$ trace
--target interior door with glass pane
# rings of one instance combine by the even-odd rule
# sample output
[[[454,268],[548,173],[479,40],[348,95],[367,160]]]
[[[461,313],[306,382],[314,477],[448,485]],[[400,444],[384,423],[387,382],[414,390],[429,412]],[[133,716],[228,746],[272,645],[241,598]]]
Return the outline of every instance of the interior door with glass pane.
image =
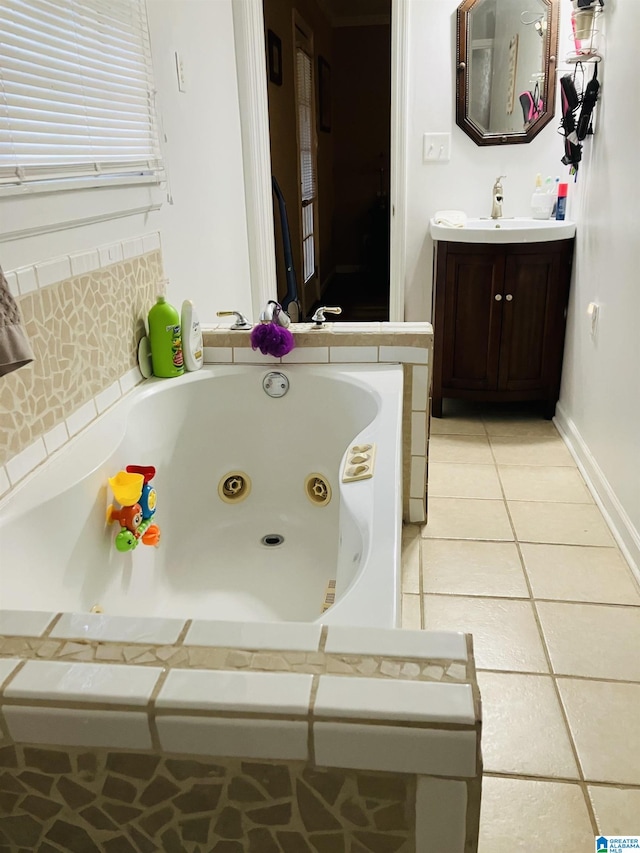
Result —
[[[296,97],[297,117],[302,250],[302,279],[303,283],[302,302],[303,311],[306,311],[319,296],[317,262],[317,177],[315,115],[313,45],[312,33],[304,22],[296,14],[294,21],[296,56]]]

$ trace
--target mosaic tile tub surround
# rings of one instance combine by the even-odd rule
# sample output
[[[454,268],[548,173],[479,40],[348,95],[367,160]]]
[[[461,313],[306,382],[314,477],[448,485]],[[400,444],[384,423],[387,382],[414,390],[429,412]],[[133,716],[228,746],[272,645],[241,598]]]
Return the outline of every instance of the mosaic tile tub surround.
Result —
[[[145,317],[157,294],[164,291],[159,233],[155,233],[74,255],[64,256],[5,273],[9,287],[21,311],[24,326],[35,354],[34,362],[4,379],[0,391],[0,497],[142,380],[137,364],[137,345],[144,332]],[[429,323],[342,323],[315,328],[312,324],[292,324],[296,348],[281,360],[251,350],[248,332],[231,332],[228,327],[214,326],[205,331],[205,359],[208,363],[279,364],[310,363],[403,363],[405,391],[403,413],[403,519],[420,524],[426,520],[426,476],[433,334]]]
[[[62,751],[10,745],[0,750],[0,762],[5,766],[0,797],[10,809],[0,824],[0,838],[14,849],[124,853],[136,851],[162,851],[166,853],[193,853],[210,850],[219,853],[303,853],[351,851],[414,851],[414,817],[407,805],[415,796],[415,776],[315,769],[301,762],[277,763],[221,759],[216,762],[138,753],[73,749]]]
[[[450,853],[467,853],[476,849],[480,790],[480,708],[470,639],[463,634],[351,628],[300,623],[231,623],[171,620],[126,620],[90,615],[24,614],[23,631],[14,632],[23,614],[0,613],[0,676],[1,692],[0,803],[11,821],[0,828],[13,844],[28,848],[36,834],[42,850],[163,850],[275,851],[356,851],[420,853],[436,842]],[[87,834],[95,847],[82,847]]]
[[[155,233],[79,254],[61,257],[6,273],[7,282],[21,312],[24,328],[34,352],[34,362],[4,377],[0,386],[0,494],[5,492],[142,379],[137,366],[137,344],[144,331],[144,318],[157,293],[162,290],[162,263],[159,234]]]
[[[251,350],[248,332],[232,332],[226,327],[211,328],[204,331],[206,362],[224,364],[236,363],[269,365],[336,363],[402,363],[404,373],[403,432],[403,517],[406,522],[425,523],[427,514],[426,488],[428,453],[432,347],[433,341],[432,326],[427,323],[361,323],[357,324],[328,324],[318,331],[309,324],[292,324],[297,348],[282,359],[275,359]],[[47,430],[33,441],[33,431],[19,432],[18,427],[23,421],[21,407],[26,390],[9,399],[7,389],[0,389],[0,436],[4,424],[6,441],[17,442],[22,449],[13,456],[5,450],[5,466],[0,465],[0,497],[17,483],[142,380],[138,367],[133,367],[74,411],[68,413],[64,421],[49,429],[50,413],[40,426]],[[141,310],[135,324],[137,332],[132,339],[137,342],[142,333],[145,310]],[[146,305],[152,304],[154,296],[149,296]],[[147,290],[155,292],[152,285]]]

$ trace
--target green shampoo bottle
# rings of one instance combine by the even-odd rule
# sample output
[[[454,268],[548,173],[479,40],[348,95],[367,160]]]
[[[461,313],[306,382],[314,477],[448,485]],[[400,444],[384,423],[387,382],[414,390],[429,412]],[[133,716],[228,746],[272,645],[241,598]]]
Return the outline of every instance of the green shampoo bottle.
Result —
[[[148,316],[149,337],[153,370],[154,377],[174,377],[184,374],[184,362],[182,346],[182,338],[180,318],[178,311],[166,301],[165,296],[157,296],[157,302],[150,310]]]

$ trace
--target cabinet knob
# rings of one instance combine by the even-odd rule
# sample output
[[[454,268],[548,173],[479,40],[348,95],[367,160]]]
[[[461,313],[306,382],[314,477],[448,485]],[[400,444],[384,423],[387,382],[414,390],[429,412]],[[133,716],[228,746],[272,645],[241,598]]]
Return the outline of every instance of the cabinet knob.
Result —
[[[499,294],[499,293],[495,295],[495,301],[499,301],[498,302],[502,300],[502,294]]]
[[[513,300],[513,295],[511,294],[507,294],[505,298],[506,298],[506,301],[510,301],[509,302]]]

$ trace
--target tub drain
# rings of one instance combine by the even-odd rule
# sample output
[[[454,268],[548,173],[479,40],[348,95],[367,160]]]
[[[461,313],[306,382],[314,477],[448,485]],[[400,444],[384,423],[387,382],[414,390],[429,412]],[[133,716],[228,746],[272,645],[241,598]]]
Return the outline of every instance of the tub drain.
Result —
[[[251,491],[251,482],[249,477],[244,472],[234,471],[223,476],[218,485],[218,493],[220,497],[224,502],[231,503],[239,502],[245,499]]]
[[[284,542],[284,537],[279,534],[268,534],[261,538],[261,544],[271,547],[278,546]]]
[[[318,473],[312,473],[305,479],[305,491],[308,498],[312,503],[322,506],[330,502],[332,493],[330,485],[327,479],[322,475]]]

